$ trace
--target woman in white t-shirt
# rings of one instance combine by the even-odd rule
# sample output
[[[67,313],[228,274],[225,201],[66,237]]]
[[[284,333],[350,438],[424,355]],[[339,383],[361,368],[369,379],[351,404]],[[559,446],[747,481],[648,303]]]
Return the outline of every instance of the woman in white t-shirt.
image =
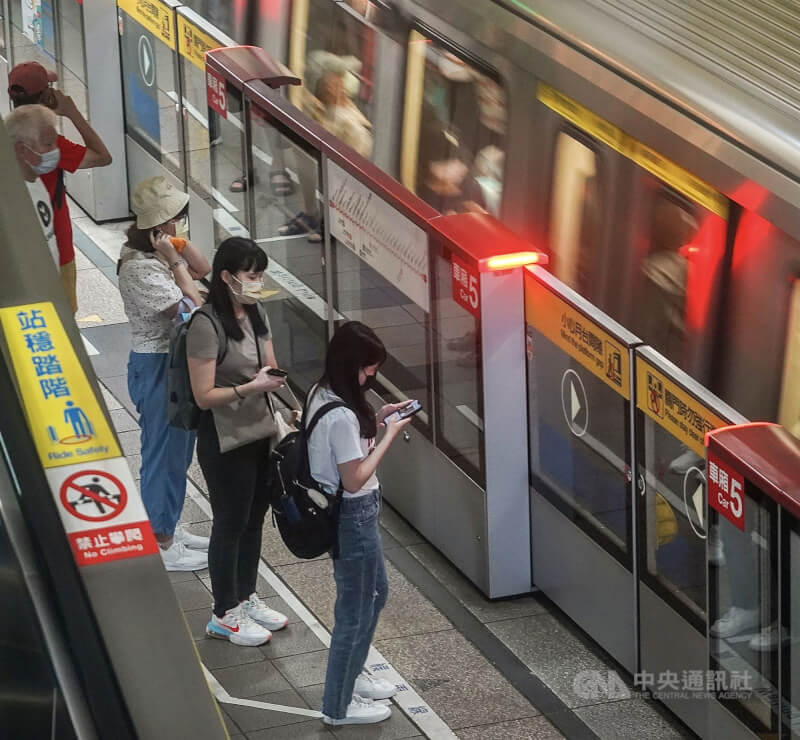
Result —
[[[389,682],[374,678],[365,670],[365,663],[380,612],[387,601],[388,585],[379,529],[380,489],[375,470],[397,434],[410,422],[410,418],[399,420],[392,414],[407,403],[384,405],[376,415],[366,398],[366,392],[386,358],[385,346],[370,328],[359,322],[344,323],[335,333],[328,347],[324,375],[311,392],[305,414],[310,419],[323,404],[333,400],[343,400],[348,406],[328,412],[313,429],[308,444],[310,472],[329,494],[335,495],[341,482],[343,490],[338,523],[338,557],[333,560],[337,593],[334,627],[331,640],[322,709],[324,723],[332,725],[378,723],[391,715],[389,707],[371,700],[390,698],[397,690]],[[375,444],[378,426],[385,426],[383,438]]]

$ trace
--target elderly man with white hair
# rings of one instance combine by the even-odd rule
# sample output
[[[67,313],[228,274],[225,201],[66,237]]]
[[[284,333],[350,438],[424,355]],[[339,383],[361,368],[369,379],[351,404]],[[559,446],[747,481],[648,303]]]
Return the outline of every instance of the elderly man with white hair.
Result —
[[[15,110],[5,118],[5,126],[13,147],[17,161],[31,197],[49,249],[57,268],[59,260],[51,201],[47,191],[39,176],[53,170],[58,164],[60,153],[57,146],[56,113],[42,105],[28,105]]]

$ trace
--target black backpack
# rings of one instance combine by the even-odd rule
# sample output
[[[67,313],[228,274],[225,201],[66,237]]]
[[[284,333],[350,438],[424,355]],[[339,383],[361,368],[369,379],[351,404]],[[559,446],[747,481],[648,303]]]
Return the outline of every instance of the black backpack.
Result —
[[[273,522],[277,527],[286,546],[297,558],[311,559],[331,550],[334,558],[338,557],[337,537],[338,511],[343,493],[341,481],[335,497],[330,495],[311,477],[307,444],[312,431],[323,416],[336,408],[347,406],[343,401],[334,401],[325,404],[318,409],[307,425],[301,420],[300,429],[285,436],[271,452],[268,464],[268,486]]]
[[[192,392],[187,361],[186,337],[191,324],[200,312],[210,320],[217,334],[219,343],[217,365],[223,361],[227,352],[227,340],[225,332],[212,310],[201,307],[195,311],[187,321],[181,321],[174,326],[170,335],[167,375],[168,395],[168,421],[171,426],[186,430],[197,429],[202,411],[197,405]]]

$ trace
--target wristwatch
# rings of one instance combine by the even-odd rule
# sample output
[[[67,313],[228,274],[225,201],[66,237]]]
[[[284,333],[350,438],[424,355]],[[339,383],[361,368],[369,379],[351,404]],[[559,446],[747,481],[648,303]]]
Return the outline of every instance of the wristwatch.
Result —
[[[187,265],[186,259],[180,258],[170,264],[170,269],[173,270],[179,266],[182,265]]]

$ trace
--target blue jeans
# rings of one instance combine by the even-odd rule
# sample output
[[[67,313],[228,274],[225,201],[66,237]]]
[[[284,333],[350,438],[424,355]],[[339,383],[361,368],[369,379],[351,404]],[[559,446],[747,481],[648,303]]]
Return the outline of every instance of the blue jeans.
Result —
[[[364,667],[380,613],[387,601],[388,585],[378,521],[380,505],[380,494],[378,490],[356,498],[344,498],[341,503],[338,528],[339,546],[339,557],[333,560],[337,594],[334,617],[334,625],[329,652],[322,711],[328,717],[340,719],[345,717],[347,708],[352,699],[355,680]]]
[[[191,463],[196,433],[169,426],[167,414],[167,373],[168,355],[164,353],[144,353],[130,352],[128,367],[128,390],[139,414],[139,423],[141,430],[141,496],[155,535],[167,537],[172,536],[179,519],[185,498],[187,469]]]

